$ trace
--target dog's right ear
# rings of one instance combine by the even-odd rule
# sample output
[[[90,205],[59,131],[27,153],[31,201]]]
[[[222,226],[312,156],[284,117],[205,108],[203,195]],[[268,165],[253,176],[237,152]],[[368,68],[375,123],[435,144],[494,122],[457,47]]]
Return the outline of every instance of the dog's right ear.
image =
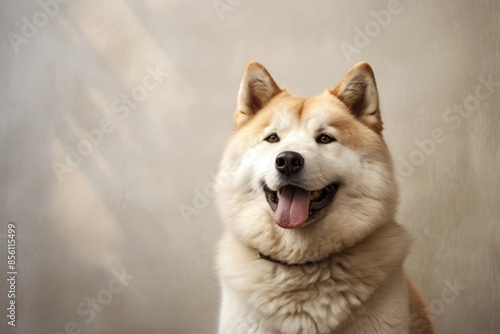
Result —
[[[274,97],[283,91],[283,90],[279,88],[265,67],[256,61],[248,63],[242,79],[238,93],[237,106],[234,125],[238,128],[251,118],[260,110]]]

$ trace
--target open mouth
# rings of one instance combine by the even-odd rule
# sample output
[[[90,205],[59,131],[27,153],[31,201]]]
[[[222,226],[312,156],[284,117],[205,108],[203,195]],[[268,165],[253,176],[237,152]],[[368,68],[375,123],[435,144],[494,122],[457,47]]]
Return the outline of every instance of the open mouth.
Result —
[[[273,191],[264,184],[264,190],[267,201],[274,213],[274,219],[277,225],[284,228],[297,228],[301,226],[312,216],[332,202],[339,187],[339,183],[333,183],[322,189],[313,191],[308,191],[299,187],[288,185],[283,187],[277,191]]]

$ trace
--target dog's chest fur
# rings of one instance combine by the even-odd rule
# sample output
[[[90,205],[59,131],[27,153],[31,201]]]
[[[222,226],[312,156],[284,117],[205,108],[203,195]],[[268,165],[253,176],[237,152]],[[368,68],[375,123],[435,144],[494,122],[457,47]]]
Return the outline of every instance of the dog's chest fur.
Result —
[[[227,317],[233,317],[234,321],[221,319],[223,323],[230,324],[231,328],[221,328],[221,332],[228,333],[352,333],[393,333],[405,333],[408,329],[402,328],[408,319],[407,309],[408,299],[401,265],[407,251],[408,238],[398,225],[390,225],[383,228],[372,237],[346,252],[332,256],[329,260],[316,264],[293,267],[289,267],[261,259],[256,251],[227,236],[221,244],[220,263],[225,313]],[[377,305],[371,305],[371,299],[377,299]],[[378,319],[376,324],[369,319]],[[391,286],[390,292],[384,286]]]

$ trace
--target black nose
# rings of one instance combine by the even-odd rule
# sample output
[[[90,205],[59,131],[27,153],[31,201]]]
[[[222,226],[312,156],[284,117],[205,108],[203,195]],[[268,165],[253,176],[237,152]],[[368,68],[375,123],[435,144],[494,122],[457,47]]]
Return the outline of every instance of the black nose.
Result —
[[[275,167],[279,172],[287,175],[288,176],[299,171],[303,167],[304,163],[304,159],[299,153],[291,151],[284,151],[277,156],[275,162]]]

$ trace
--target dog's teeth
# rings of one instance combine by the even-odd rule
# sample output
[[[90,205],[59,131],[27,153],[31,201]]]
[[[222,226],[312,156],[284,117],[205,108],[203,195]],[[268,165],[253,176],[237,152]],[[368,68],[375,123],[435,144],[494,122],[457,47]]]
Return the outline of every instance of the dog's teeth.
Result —
[[[280,198],[281,194],[281,190],[280,188],[277,192],[277,194],[278,200]]]
[[[310,198],[311,200],[315,200],[321,196],[321,192],[322,192],[321,190],[317,190],[312,192],[311,191]]]

